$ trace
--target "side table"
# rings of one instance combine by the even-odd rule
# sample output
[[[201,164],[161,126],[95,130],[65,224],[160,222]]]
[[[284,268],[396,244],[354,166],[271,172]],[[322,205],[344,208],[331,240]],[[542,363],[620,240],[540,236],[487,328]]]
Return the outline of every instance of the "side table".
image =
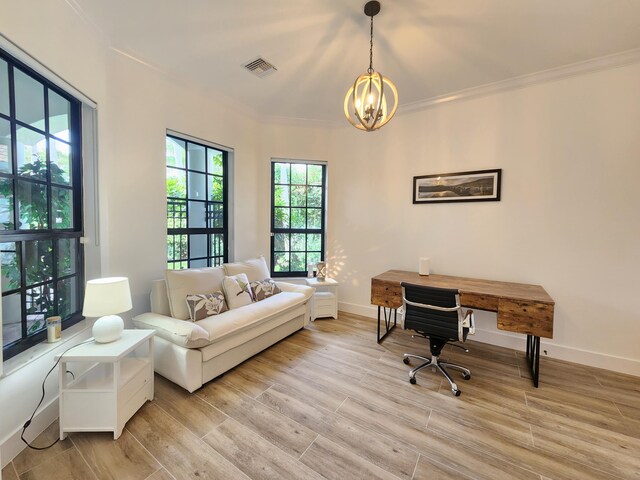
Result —
[[[315,293],[312,298],[311,315],[312,322],[317,318],[327,317],[338,318],[338,288],[339,284],[336,280],[329,278],[322,280],[315,278],[306,278],[306,284],[315,288]]]
[[[154,330],[132,330],[123,330],[122,337],[115,341],[103,344],[94,342],[78,346],[63,355],[59,365],[59,416],[60,440],[64,439],[68,432],[81,431],[114,431],[114,439],[119,438],[126,423],[147,400],[152,400],[154,395],[153,338]],[[92,364],[84,371],[69,382],[66,373],[69,362]]]

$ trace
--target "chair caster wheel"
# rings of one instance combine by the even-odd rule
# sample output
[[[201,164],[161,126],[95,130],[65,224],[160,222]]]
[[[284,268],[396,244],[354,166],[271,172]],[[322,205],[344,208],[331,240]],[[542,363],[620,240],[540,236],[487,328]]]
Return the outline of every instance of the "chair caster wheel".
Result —
[[[405,365],[409,365],[410,363],[410,361],[408,357],[404,357],[406,358],[403,358],[403,362]]]
[[[409,380],[411,384],[416,384],[416,379],[414,377],[410,377]]]
[[[461,390],[457,389],[459,390],[453,390],[452,388],[452,392],[454,396],[459,397],[461,394]]]
[[[471,377],[471,375],[469,374],[463,374],[463,379],[465,380],[469,380]]]

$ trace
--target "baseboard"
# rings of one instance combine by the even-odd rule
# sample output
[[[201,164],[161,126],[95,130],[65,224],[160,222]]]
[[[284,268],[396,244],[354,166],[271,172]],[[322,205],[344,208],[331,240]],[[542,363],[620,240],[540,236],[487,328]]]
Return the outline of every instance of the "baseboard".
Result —
[[[58,418],[59,412],[58,398],[57,396],[42,408],[32,421],[30,426],[25,435],[25,437],[30,443],[39,435]],[[2,460],[1,468],[3,468],[23,450],[26,446],[22,441],[20,437],[23,430],[20,428],[3,439],[0,445],[0,457]]]
[[[338,307],[339,311],[350,313],[367,317],[375,319],[377,318],[377,307],[370,305],[366,305],[368,306],[338,301]]]
[[[577,348],[547,341],[541,339],[541,356],[572,362],[632,375],[640,376],[640,360],[636,360]],[[497,331],[477,328],[473,340],[498,346],[524,351],[526,347],[526,336]],[[377,307],[369,305],[362,305],[345,302],[339,302],[339,310],[348,313],[356,314],[377,320]]]

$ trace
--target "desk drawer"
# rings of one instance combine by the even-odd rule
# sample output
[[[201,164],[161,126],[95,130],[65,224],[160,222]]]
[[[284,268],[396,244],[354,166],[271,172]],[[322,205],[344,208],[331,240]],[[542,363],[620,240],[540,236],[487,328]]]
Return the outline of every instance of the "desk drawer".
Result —
[[[384,282],[372,279],[371,288],[371,303],[375,305],[394,308],[400,308],[402,305],[402,288],[400,283]]]
[[[469,308],[474,308],[476,309],[495,312],[498,311],[498,307],[499,299],[496,297],[487,295],[483,295],[461,292],[460,297],[460,301],[462,306]]]
[[[497,321],[499,329],[547,338],[553,338],[553,327],[554,305],[542,303],[500,299],[498,309]]]

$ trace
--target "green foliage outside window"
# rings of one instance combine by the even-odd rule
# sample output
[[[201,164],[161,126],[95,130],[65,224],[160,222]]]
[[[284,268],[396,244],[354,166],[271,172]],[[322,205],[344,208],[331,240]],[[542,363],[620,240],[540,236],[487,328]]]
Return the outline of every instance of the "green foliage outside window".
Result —
[[[27,333],[30,335],[44,329],[45,315],[54,312],[57,304],[59,314],[71,313],[72,309],[70,303],[71,295],[66,283],[61,282],[57,300],[54,296],[54,284],[50,282],[36,288],[27,288],[26,293],[27,314],[38,317],[29,325]],[[28,182],[21,182],[24,186],[29,185],[37,188],[16,188],[15,196],[18,202],[20,212],[18,229],[36,230],[49,228],[47,194],[47,185]],[[51,239],[40,241],[26,241],[27,258],[25,260],[26,285],[44,282],[53,279],[53,244]],[[21,255],[17,248],[20,243],[3,243],[2,272],[5,283],[3,290],[12,290],[21,288]],[[53,187],[52,192],[52,217],[54,221],[54,228],[70,228],[72,224],[72,211],[69,196],[71,190]],[[46,178],[46,163],[39,158],[32,162],[24,165],[19,169],[20,178]],[[68,183],[68,174],[57,165],[52,163],[49,168],[52,182],[60,184]],[[72,254],[59,254],[56,260],[59,273],[71,271],[74,259]],[[14,198],[12,182],[1,182],[0,187],[0,198]],[[3,225],[5,230],[14,230],[11,211]]]
[[[273,230],[274,234],[273,253],[273,272],[277,274],[299,274],[306,271],[308,263],[316,263],[322,259],[322,237],[324,233],[324,223],[322,218],[324,197],[324,167],[317,164],[274,162],[272,166],[273,196]]]

